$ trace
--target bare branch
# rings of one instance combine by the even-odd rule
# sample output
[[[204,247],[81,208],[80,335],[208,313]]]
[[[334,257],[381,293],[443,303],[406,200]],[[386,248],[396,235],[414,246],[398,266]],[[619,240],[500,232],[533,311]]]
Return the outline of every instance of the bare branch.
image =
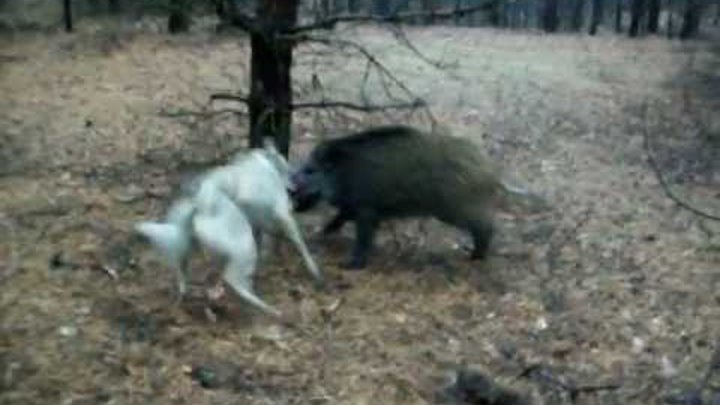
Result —
[[[650,137],[647,116],[648,107],[645,103],[643,113],[643,143],[649,165],[667,197],[673,201],[679,206],[701,217],[712,220],[720,221],[720,216],[708,213],[696,208],[683,200],[674,193],[667,182],[662,173],[662,171],[653,154],[650,144]]]
[[[553,388],[559,389],[567,392],[572,403],[575,403],[580,394],[592,393],[602,391],[615,390],[619,389],[623,386],[618,383],[594,384],[577,385],[572,381],[566,381],[565,379],[555,376],[548,368],[541,364],[532,364],[524,368],[517,378],[524,378],[533,379],[542,384],[547,385]]]
[[[391,70],[382,63],[377,58],[370,50],[359,44],[349,40],[323,37],[308,35],[294,35],[293,38],[299,41],[319,43],[328,46],[336,46],[342,48],[349,48],[354,50],[361,54],[368,62],[364,78],[365,85],[368,79],[371,67],[375,68],[380,73],[380,77],[383,81],[388,80],[404,92],[409,97],[414,100],[423,100],[417,95],[401,80],[394,75]],[[436,124],[436,119],[427,105],[427,103],[423,102],[426,113],[432,122]],[[384,87],[387,97],[395,99],[389,92],[387,84]]]
[[[342,101],[323,100],[315,102],[310,102],[296,103],[291,105],[291,110],[295,110],[319,108],[324,108],[328,109],[337,108],[365,112],[373,112],[389,110],[418,109],[426,106],[426,102],[419,98],[410,102],[406,102],[389,104],[358,104],[350,102]],[[221,93],[211,95],[211,101],[218,100],[224,100],[240,102],[245,104],[249,103],[249,97],[241,95]],[[228,112],[243,113],[232,108],[209,113],[197,112],[188,112],[174,113],[173,116],[192,115],[204,116],[210,114],[214,114]]]
[[[240,103],[249,104],[251,99],[247,96],[238,94],[222,93],[215,93],[210,96],[210,103],[217,100],[230,101],[242,102]]]
[[[349,22],[365,22],[388,23],[399,23],[411,21],[418,18],[430,18],[438,20],[455,18],[481,11],[487,8],[487,3],[483,3],[475,6],[460,8],[454,8],[449,10],[422,12],[416,12],[396,13],[388,16],[370,15],[340,15],[336,16],[309,24],[297,26],[287,31],[291,34],[295,34],[315,30],[332,30],[338,23]]]
[[[184,110],[174,111],[162,111],[158,114],[163,117],[173,118],[186,117],[197,117],[202,119],[211,118],[220,115],[226,114],[230,114],[247,115],[247,113],[239,110],[226,108],[227,109],[223,109],[208,111],[188,111]]]
[[[376,105],[366,105],[340,101],[323,101],[315,102],[297,103],[292,105],[292,110],[316,108],[338,108],[364,112],[373,112],[389,110],[415,109],[427,106],[423,99],[416,99],[415,101],[407,103],[386,104]]]

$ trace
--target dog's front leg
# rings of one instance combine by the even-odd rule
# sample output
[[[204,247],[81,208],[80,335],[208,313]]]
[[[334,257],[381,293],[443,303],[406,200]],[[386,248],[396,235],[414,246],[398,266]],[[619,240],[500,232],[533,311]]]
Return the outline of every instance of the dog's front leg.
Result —
[[[300,253],[304,261],[306,267],[319,285],[324,285],[325,280],[317,265],[309,251],[303,239],[299,228],[296,222],[289,212],[286,215],[278,216],[286,235]]]
[[[254,263],[246,257],[238,257],[230,259],[223,275],[224,281],[244,300],[265,312],[276,317],[281,317],[281,312],[266,303],[254,293],[252,283],[252,278],[254,271]]]
[[[189,289],[189,265],[188,267],[187,259],[183,259],[177,267],[177,295],[174,304],[179,305],[187,294]]]

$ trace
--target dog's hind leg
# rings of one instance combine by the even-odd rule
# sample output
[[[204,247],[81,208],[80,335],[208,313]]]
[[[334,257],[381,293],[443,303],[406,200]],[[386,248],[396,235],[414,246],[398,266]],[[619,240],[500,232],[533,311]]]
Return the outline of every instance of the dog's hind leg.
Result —
[[[241,298],[267,313],[274,315],[279,315],[278,311],[262,301],[253,291],[252,284],[252,278],[257,261],[257,252],[250,223],[243,213],[229,199],[220,193],[215,194],[208,194],[208,205],[202,207],[195,216],[193,224],[198,240],[211,250],[227,259],[227,264],[222,278],[230,285]]]
[[[177,267],[177,279],[178,293],[174,304],[180,304],[185,296],[187,295],[189,288],[189,273],[188,258],[186,257],[182,259]]]
[[[287,213],[287,214],[278,216],[279,218],[285,233],[288,238],[295,246],[298,251],[299,251],[308,270],[318,283],[323,284],[324,282],[324,278],[305,243],[299,228],[291,214]]]
[[[227,284],[231,286],[233,289],[241,298],[263,311],[274,316],[281,317],[281,312],[266,303],[253,292],[252,281],[252,276],[254,272],[254,266],[245,258],[241,258],[241,260],[231,259],[228,263],[224,273],[223,278]]]

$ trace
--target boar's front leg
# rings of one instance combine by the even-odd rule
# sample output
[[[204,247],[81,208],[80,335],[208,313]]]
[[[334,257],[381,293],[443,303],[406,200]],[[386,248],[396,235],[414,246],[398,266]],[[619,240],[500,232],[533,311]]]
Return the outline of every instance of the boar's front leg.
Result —
[[[323,235],[330,235],[336,233],[341,230],[344,225],[347,221],[352,219],[350,215],[346,211],[341,209],[330,222],[327,223],[323,229]]]
[[[356,234],[356,238],[351,258],[349,263],[345,264],[344,268],[358,270],[364,268],[367,264],[369,255],[372,249],[374,236],[379,222],[377,215],[373,212],[358,213],[355,219]]]
[[[494,232],[492,222],[486,218],[473,221],[468,227],[472,237],[474,246],[471,255],[471,259],[476,260],[481,260],[486,259],[489,249],[491,240]]]

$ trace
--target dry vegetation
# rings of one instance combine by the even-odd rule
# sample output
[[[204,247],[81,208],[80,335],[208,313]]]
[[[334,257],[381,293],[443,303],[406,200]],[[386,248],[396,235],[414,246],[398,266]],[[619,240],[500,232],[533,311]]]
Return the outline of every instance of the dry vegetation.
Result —
[[[329,292],[314,291],[294,251],[285,247],[260,273],[256,284],[265,298],[289,314],[300,327],[282,327],[228,296],[211,304],[204,291],[216,281],[210,259],[195,262],[194,298],[180,307],[172,306],[173,276],[127,231],[134,220],[161,215],[181,177],[223,158],[244,144],[245,120],[225,113],[208,119],[162,114],[201,110],[212,92],[247,88],[249,48],[245,39],[199,32],[179,38],[85,25],[74,36],[18,35],[0,41],[0,369],[0,403],[7,404],[411,404],[434,403],[434,393],[459,363],[473,364],[545,404],[562,404],[568,396],[545,383],[514,378],[529,364],[544,364],[556,375],[583,383],[621,383],[618,389],[581,395],[575,403],[646,404],[693,386],[706,370],[720,327],[720,226],[679,209],[666,197],[646,163],[642,134],[648,129],[657,157],[679,193],[709,212],[720,213],[720,145],[718,54],[709,44],[542,35],[474,29],[412,30],[409,37],[430,57],[451,64],[439,71],[390,41],[389,34],[373,27],[344,31],[345,37],[359,38],[418,93],[432,102],[436,118],[457,133],[477,138],[512,175],[545,194],[556,209],[536,216],[502,216],[492,259],[484,264],[470,263],[456,246],[461,236],[437,223],[423,224],[429,236],[420,247],[415,223],[387,229],[375,263],[365,272],[349,273],[337,267],[351,245],[349,235],[326,240],[314,235],[319,218],[302,218],[311,246],[333,285]],[[364,67],[355,56],[308,47],[299,49],[295,73],[298,97],[312,97],[310,80],[314,71],[332,98],[356,98]],[[419,117],[349,116],[303,113],[296,118],[294,160],[305,154],[316,137],[340,135],[352,128],[393,120],[428,125]]]

